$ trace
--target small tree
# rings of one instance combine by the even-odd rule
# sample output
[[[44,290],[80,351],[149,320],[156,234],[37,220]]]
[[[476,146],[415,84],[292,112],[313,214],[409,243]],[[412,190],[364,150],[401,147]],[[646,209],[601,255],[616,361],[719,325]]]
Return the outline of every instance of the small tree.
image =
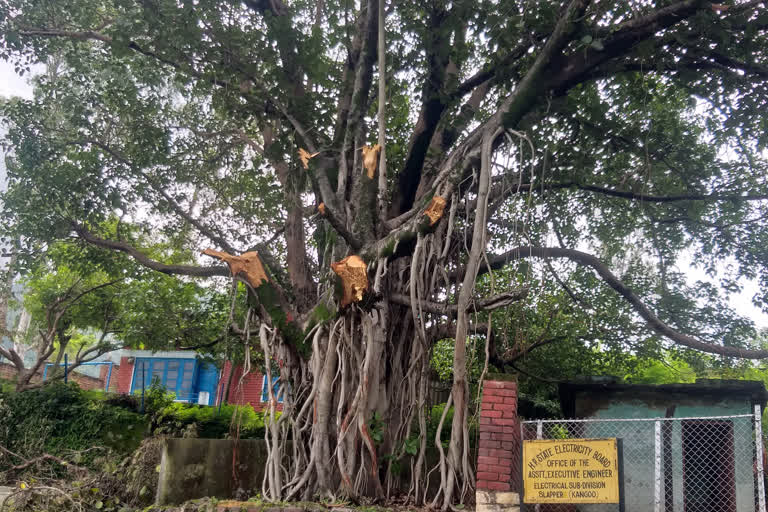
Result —
[[[14,273],[24,263],[13,258],[9,266],[0,298],[0,305],[3,322],[1,332],[11,340],[10,347],[0,347],[0,355],[10,361],[17,371],[17,391],[41,386],[42,382],[33,382],[45,363],[51,363],[55,366],[48,374],[48,381],[61,379],[63,375],[59,368],[65,354],[70,354],[70,370],[122,346],[158,349],[191,349],[215,355],[225,348],[220,342],[226,337],[226,294],[156,273],[148,273],[129,258],[92,256],[83,258],[88,249],[78,244],[56,243],[49,247],[43,257],[25,265],[32,268],[23,277]],[[8,325],[8,311],[16,301],[29,319],[29,325]],[[167,260],[182,260],[185,256],[172,248],[155,245],[156,255],[164,254]],[[16,281],[23,284],[23,299],[15,299],[10,291],[14,275]],[[31,349],[36,353],[34,363],[25,366],[24,353]],[[131,232],[131,226],[122,226],[123,232]]]
[[[7,312],[11,300],[10,285],[6,285],[1,301],[2,331],[11,341],[11,347],[0,347],[0,355],[9,360],[16,370],[16,390],[21,391],[41,386],[41,381],[34,382],[35,377],[55,353],[54,368],[57,368],[67,350],[77,328],[91,327],[99,329],[100,335],[94,344],[82,344],[76,352],[70,368],[75,368],[115,348],[107,339],[117,318],[115,303],[116,285],[120,280],[111,280],[103,274],[84,278],[65,268],[56,272],[44,272],[24,281],[31,291],[25,296],[24,305],[32,316],[30,328],[10,328],[7,324]],[[25,367],[24,352],[31,346],[37,354],[30,367]],[[63,376],[54,370],[50,376],[50,380],[55,380]]]

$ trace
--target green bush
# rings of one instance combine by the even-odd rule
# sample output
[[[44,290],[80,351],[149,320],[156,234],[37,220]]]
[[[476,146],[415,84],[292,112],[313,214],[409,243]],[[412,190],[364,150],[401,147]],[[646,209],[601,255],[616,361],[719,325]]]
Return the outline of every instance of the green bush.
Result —
[[[155,414],[153,418],[154,434],[182,437],[219,438],[225,438],[236,431],[239,425],[239,437],[245,439],[264,438],[264,414],[257,412],[249,405],[222,405],[220,412],[218,407],[203,406],[181,403],[172,403]]]
[[[92,400],[74,383],[53,382],[40,388],[19,393],[0,392],[0,444],[26,459],[32,459],[45,453],[66,458],[82,465],[87,465],[96,458],[104,456],[104,450],[93,450],[94,447],[104,447],[108,452],[121,456],[132,452],[142,440],[146,425],[144,418],[137,414],[109,405],[103,401]],[[19,462],[0,456],[0,470]],[[83,452],[82,456],[75,452]]]
[[[434,440],[441,417],[445,408],[445,404],[435,404],[431,409],[427,417],[427,438],[428,444],[432,444]],[[441,440],[444,446],[446,446],[451,436],[454,408],[450,407],[446,415],[441,433]],[[470,443],[474,443],[477,436],[477,423],[474,419],[470,417],[469,422]]]
[[[14,382],[4,379],[0,379],[0,392],[10,393],[14,390],[15,386]]]
[[[153,379],[152,383],[144,391],[144,412],[149,415],[152,416],[174,403],[175,398],[175,394],[168,391],[166,387],[162,385],[158,379]],[[142,391],[139,389],[135,389],[133,394],[136,398],[138,404],[140,404]]]

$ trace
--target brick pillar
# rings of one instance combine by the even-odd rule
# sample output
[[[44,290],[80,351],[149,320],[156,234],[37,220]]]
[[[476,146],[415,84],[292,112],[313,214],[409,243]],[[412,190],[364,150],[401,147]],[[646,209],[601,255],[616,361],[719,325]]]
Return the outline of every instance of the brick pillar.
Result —
[[[477,464],[477,489],[476,494],[477,512],[519,511],[519,492],[514,492],[519,486],[519,440],[520,434],[517,413],[517,384],[515,376],[504,374],[489,374],[483,384],[483,389],[479,430],[479,454]]]
[[[129,357],[121,357],[120,365],[113,369],[112,380],[116,381],[117,393],[129,394],[131,382],[133,376],[134,362],[129,362]],[[118,369],[117,373],[114,369]],[[113,387],[111,383],[109,387]]]

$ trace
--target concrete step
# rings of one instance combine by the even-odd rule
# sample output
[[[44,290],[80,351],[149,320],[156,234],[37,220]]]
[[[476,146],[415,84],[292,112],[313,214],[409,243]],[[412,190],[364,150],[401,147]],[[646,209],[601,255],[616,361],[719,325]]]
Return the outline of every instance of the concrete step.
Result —
[[[2,486],[0,486],[0,506],[2,506],[4,502],[7,497],[8,496],[14,492],[14,488],[10,487]]]

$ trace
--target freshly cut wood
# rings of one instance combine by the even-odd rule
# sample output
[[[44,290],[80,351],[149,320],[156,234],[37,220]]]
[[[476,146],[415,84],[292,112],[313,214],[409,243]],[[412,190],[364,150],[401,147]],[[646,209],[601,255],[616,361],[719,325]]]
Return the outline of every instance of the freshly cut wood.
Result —
[[[218,251],[208,248],[201,253],[203,254],[217,258],[227,263],[233,276],[243,273],[249,284],[255,289],[262,284],[269,281],[257,251],[247,252],[239,256],[232,255],[226,252]]]
[[[332,270],[341,278],[343,289],[343,295],[341,301],[341,306],[344,307],[354,302],[358,302],[362,300],[363,296],[369,285],[367,275],[367,266],[363,260],[357,255],[351,255],[337,262],[331,264]]]
[[[378,156],[382,148],[379,144],[376,144],[371,147],[367,146],[363,146],[362,150],[363,156],[363,165],[366,171],[367,175],[369,179],[373,179],[374,177],[378,161]]]
[[[446,200],[439,196],[434,196],[430,202],[427,208],[424,213],[430,220],[430,226],[436,224],[443,214],[446,204]]]

